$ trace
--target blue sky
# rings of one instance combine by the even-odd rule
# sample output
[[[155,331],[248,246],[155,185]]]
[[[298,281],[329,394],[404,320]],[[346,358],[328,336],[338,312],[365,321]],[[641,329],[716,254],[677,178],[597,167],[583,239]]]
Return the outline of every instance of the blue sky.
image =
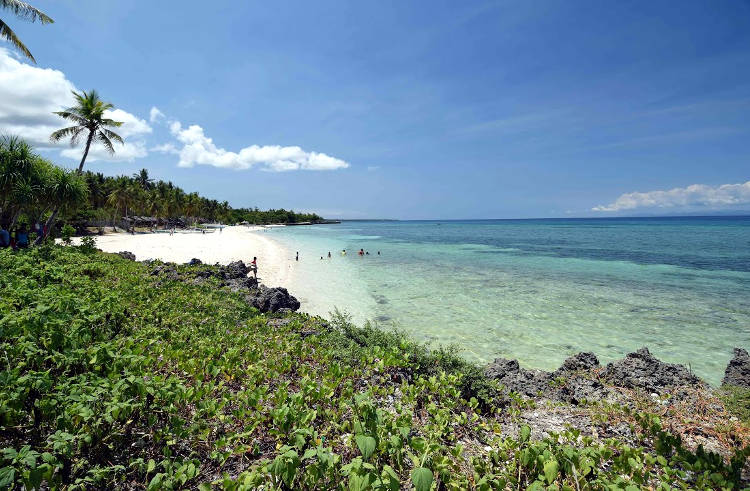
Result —
[[[154,176],[237,206],[281,207],[317,211],[329,217],[446,218],[481,218],[620,215],[750,209],[750,3],[739,1],[705,2],[540,2],[235,2],[36,0],[32,3],[57,21],[52,25],[27,24],[0,12],[35,55],[39,68],[57,69],[78,89],[96,88],[104,98],[148,124],[150,131],[134,135],[142,143],[138,157],[113,162],[93,161],[86,168],[110,174],[132,173],[145,166]],[[299,147],[306,157],[315,151],[333,159],[332,170],[293,170],[278,172],[261,162],[239,170],[223,167],[214,153],[178,167],[190,125],[199,125],[198,139],[211,138],[215,148],[237,153],[249,146]],[[72,166],[77,161],[47,149],[57,162]],[[165,115],[150,122],[152,106]],[[154,149],[169,144],[174,151],[165,153]]]

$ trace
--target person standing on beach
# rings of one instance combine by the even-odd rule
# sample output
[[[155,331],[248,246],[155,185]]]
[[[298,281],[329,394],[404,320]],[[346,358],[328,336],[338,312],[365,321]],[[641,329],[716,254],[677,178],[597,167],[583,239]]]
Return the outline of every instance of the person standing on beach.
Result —
[[[6,248],[10,246],[10,235],[8,231],[4,227],[0,227],[0,248]]]

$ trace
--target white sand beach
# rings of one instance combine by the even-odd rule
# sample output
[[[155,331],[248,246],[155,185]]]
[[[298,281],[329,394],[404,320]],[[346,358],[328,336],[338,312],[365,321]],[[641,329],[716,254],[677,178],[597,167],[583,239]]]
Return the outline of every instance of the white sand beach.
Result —
[[[248,265],[255,255],[258,259],[258,275],[260,282],[271,287],[289,285],[295,262],[293,255],[277,242],[264,236],[263,227],[232,226],[223,228],[221,232],[217,229],[213,233],[187,232],[176,231],[174,235],[164,232],[131,235],[124,233],[115,233],[96,237],[97,247],[106,252],[116,253],[122,251],[129,251],[135,254],[137,260],[156,259],[178,263],[185,263],[196,257],[205,263],[227,264],[240,259]],[[81,239],[74,239],[74,243],[78,243]]]

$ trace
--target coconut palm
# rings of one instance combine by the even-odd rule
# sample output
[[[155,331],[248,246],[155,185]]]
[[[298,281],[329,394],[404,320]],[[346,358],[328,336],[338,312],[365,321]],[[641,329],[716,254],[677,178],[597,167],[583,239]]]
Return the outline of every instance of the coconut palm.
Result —
[[[20,0],[0,0],[0,9],[4,9],[9,10],[18,17],[32,22],[39,21],[43,24],[55,22],[44,13],[27,3]],[[4,39],[9,42],[34,63],[37,63],[29,50],[4,21],[0,18],[0,38]]]
[[[80,175],[91,145],[95,138],[111,154],[115,153],[112,140],[124,144],[123,138],[106,127],[119,127],[124,123],[115,121],[104,116],[105,112],[114,108],[113,104],[104,102],[103,103],[95,89],[88,92],[84,91],[80,93],[73,91],[76,103],[73,107],[54,113],[67,120],[73,121],[76,125],[53,132],[50,138],[54,143],[69,137],[72,147],[77,144],[81,136],[88,132],[85,149],[77,171]]]
[[[152,187],[154,180],[150,178],[147,169],[143,168],[137,173],[132,174],[133,179],[139,183],[143,190],[148,190]]]

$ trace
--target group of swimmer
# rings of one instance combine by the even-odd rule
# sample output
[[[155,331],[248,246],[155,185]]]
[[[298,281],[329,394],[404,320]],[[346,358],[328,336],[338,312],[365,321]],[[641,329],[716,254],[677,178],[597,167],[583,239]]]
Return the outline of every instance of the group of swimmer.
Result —
[[[359,257],[363,257],[369,255],[370,255],[369,251],[365,251],[364,249],[360,249],[357,253]],[[341,253],[341,256],[345,256],[348,254],[347,253],[346,249],[342,249]],[[295,261],[299,261],[299,253],[297,250],[295,258]],[[327,254],[327,258],[330,259],[332,258],[332,255],[330,251]],[[378,251],[377,250],[377,255],[380,256],[382,252]],[[320,260],[324,260],[324,256],[320,256]]]

